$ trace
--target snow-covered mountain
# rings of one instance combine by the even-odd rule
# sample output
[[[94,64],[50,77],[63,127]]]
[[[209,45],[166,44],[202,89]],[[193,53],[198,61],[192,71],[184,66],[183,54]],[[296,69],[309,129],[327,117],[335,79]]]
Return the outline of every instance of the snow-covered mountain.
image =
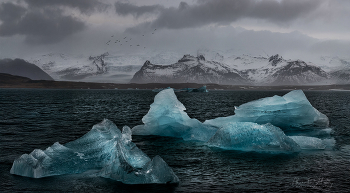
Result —
[[[264,84],[271,85],[291,85],[312,84],[324,81],[330,77],[329,74],[324,71],[319,67],[308,64],[303,61],[299,60],[286,60],[278,55],[274,55],[268,58],[260,57],[258,58],[260,60],[259,64],[265,64],[264,66],[256,68],[244,70],[241,71],[242,76],[250,80],[253,84],[257,84],[264,85]],[[258,59],[257,58],[255,56],[254,60]]]
[[[38,66],[56,80],[70,80],[74,81],[97,82],[128,83],[135,73],[141,68],[144,61],[149,60],[153,63],[158,64],[167,64],[175,62],[181,55],[174,52],[170,52],[153,50],[140,54],[129,54],[109,53],[107,52],[102,54],[88,55],[77,55],[58,53],[43,54],[23,59]]]
[[[189,55],[184,55],[177,63],[169,65],[157,65],[153,64],[149,61],[146,61],[142,67],[134,76],[131,80],[131,82],[140,83],[155,82],[170,83],[168,82],[177,83],[183,83],[187,82],[196,83],[206,83],[229,84],[245,84],[247,83],[245,79],[241,77],[237,70],[233,69],[226,65],[218,62],[212,61],[206,61],[204,56],[200,55],[196,57]]]
[[[106,53],[99,56],[94,57],[92,56],[88,57],[84,56],[80,56],[72,57],[66,54],[59,54],[49,53],[51,54],[46,54],[27,59],[30,62],[35,64],[41,68],[46,72],[52,76],[56,80],[80,80],[86,77],[91,76],[102,73],[101,69],[105,69],[104,62],[104,57],[109,54]]]
[[[169,65],[154,65],[147,60],[140,70],[136,73],[131,81],[136,83],[157,82],[183,82],[206,83],[229,84],[245,84],[264,85],[309,84],[323,81],[329,79],[330,75],[317,66],[310,65],[300,60],[284,60],[280,55],[275,55],[268,58],[262,57],[252,57],[248,55],[244,55],[239,57],[230,58],[231,64],[226,64],[223,56],[218,55],[214,57],[221,59],[222,62],[214,61],[207,61],[203,55],[196,57],[189,55],[185,55],[177,63]],[[240,68],[243,70],[238,70]]]

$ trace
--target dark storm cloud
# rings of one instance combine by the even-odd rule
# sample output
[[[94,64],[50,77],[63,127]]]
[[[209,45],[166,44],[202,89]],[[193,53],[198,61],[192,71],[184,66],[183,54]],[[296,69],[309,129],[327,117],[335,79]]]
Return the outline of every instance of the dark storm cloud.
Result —
[[[19,22],[18,21],[22,15],[26,10],[25,8],[18,6],[15,5],[11,3],[3,3],[1,4],[0,5],[0,20],[11,23],[15,22]],[[4,27],[2,27],[1,26],[0,31],[3,31],[4,29]]]
[[[10,2],[0,4],[0,36],[24,35],[26,43],[33,44],[49,44],[58,42],[69,36],[86,28],[86,24],[77,18],[70,15],[64,14],[64,8],[67,7],[77,9],[82,13],[87,14],[91,13],[96,9],[100,11],[107,7],[107,5],[95,0],[59,0],[61,1],[53,0],[26,0],[27,6],[25,7],[21,5]]]
[[[137,18],[143,15],[151,13],[157,13],[164,9],[164,7],[160,5],[141,6],[137,6],[129,3],[116,2],[115,4],[115,8],[118,15],[126,16],[126,15],[130,14]]]
[[[83,13],[90,13],[96,10],[100,11],[105,10],[108,6],[108,4],[103,3],[96,0],[25,0],[25,1],[29,6],[36,7],[47,7],[60,6],[64,6],[72,8],[76,8],[80,10]]]
[[[158,5],[154,5],[153,7],[146,10],[144,6],[137,6],[126,3],[116,3],[116,7],[127,7],[130,9],[123,9],[117,8],[116,10],[118,14],[123,15],[131,14],[136,17],[145,13],[155,12],[158,11],[159,13],[156,19],[149,23],[149,28],[162,28],[175,29],[199,27],[209,24],[227,24],[243,18],[253,18],[266,20],[278,24],[284,24],[302,17],[317,8],[322,2],[318,0],[284,0],[280,1],[274,0],[262,0],[264,1],[256,0],[198,0],[196,4],[190,5],[185,2],[181,2],[177,8],[173,7],[167,8],[154,8]],[[137,31],[137,28],[146,27],[143,25],[134,27],[136,29],[129,29]]]

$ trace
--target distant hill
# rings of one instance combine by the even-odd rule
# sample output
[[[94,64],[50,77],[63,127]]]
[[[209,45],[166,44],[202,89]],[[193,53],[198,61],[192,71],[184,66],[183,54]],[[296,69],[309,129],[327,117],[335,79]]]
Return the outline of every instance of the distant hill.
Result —
[[[33,80],[53,80],[53,78],[37,66],[22,59],[13,59],[15,60],[9,59],[1,59],[0,62],[0,73],[5,73],[29,78]]]
[[[4,73],[0,73],[0,85],[13,84],[18,84],[25,83],[31,80],[31,79],[26,77],[18,76],[13,75]]]

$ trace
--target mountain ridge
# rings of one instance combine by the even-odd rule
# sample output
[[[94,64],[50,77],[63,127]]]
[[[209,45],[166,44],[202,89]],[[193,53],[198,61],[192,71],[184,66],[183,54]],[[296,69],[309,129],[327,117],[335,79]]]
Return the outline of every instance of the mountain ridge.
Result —
[[[198,55],[197,57],[189,55],[185,55],[176,63],[168,65],[157,65],[153,64],[149,61],[146,61],[139,71],[135,73],[134,77],[129,82],[134,83],[171,82],[184,82],[203,83],[230,84],[239,85],[237,84],[260,85],[289,85],[310,84],[330,79],[330,74],[326,72],[319,67],[309,64],[301,60],[286,60],[277,54],[268,58],[262,57],[254,57],[254,60],[261,62],[265,62],[265,65],[255,68],[250,68],[243,70],[239,70],[235,68],[235,65],[228,65],[224,63],[215,61],[207,61],[203,55]],[[242,60],[241,56],[234,59],[237,60]],[[252,63],[247,62],[246,65],[251,65]]]
[[[277,54],[269,56],[255,56],[247,54],[234,55],[234,52],[229,51],[202,50],[197,52],[197,56],[189,55],[185,57],[177,52],[161,51],[148,51],[144,53],[138,53],[125,55],[116,53],[106,53],[98,55],[73,55],[56,53],[33,56],[28,60],[37,65],[57,80],[70,81],[101,82],[109,82],[118,83],[137,82],[141,83],[146,82],[191,82],[206,83],[255,85],[304,84],[345,84],[350,83],[350,73],[346,73],[350,68],[350,59],[333,56],[324,56],[316,58],[305,60],[298,59],[288,60]],[[146,73],[145,61],[149,61],[148,65],[148,69],[154,68],[155,72]],[[140,73],[140,70],[145,72],[144,79]]]

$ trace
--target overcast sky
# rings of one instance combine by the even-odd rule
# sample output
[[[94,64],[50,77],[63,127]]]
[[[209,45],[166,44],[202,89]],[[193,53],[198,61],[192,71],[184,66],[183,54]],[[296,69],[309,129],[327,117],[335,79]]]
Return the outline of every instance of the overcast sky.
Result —
[[[281,54],[296,58],[301,54],[331,55],[350,56],[350,0],[181,0],[38,0],[0,0],[0,58],[9,57],[25,57],[29,55],[42,54],[53,52],[72,54],[98,54],[108,51],[112,53],[141,53],[152,50],[164,50],[188,53],[194,53],[199,49],[231,50],[238,53],[263,54]],[[114,42],[122,39],[122,44]],[[105,44],[111,39],[110,45]]]

